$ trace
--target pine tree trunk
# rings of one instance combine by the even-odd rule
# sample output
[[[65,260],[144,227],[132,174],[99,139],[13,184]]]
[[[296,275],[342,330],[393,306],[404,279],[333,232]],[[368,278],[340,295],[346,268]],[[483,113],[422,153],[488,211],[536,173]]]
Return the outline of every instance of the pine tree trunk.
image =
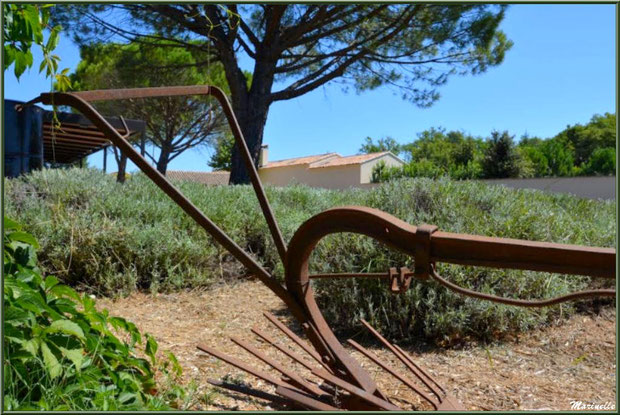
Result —
[[[127,156],[115,147],[113,147],[115,159],[117,163],[117,183],[124,183],[126,176]]]
[[[236,105],[233,103],[235,114],[243,134],[255,167],[258,167],[258,161],[261,147],[263,140],[264,129],[266,122],[269,109],[268,98],[268,94],[263,94],[249,98],[247,105]],[[231,169],[229,184],[245,184],[250,183],[250,177],[242,157],[236,145],[235,145],[232,152]]]
[[[159,158],[156,167],[159,172],[163,175],[165,176],[166,175],[167,167],[169,161],[170,153],[170,149],[165,146],[162,146]]]

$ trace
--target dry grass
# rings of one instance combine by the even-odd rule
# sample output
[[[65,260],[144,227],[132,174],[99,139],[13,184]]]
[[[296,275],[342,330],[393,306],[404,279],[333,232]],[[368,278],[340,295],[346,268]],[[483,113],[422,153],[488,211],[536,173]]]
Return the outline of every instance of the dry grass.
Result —
[[[418,363],[432,374],[470,410],[568,410],[573,400],[594,403],[616,402],[615,309],[606,309],[598,315],[578,314],[563,324],[539,330],[493,345],[471,345],[458,350],[445,350],[420,346],[405,348]],[[256,325],[281,341],[285,339],[261,314],[266,310],[286,321],[289,316],[280,300],[258,281],[247,281],[236,284],[221,286],[211,290],[152,295],[139,293],[114,301],[107,299],[98,300],[99,307],[109,309],[111,313],[130,319],[143,331],[151,333],[158,340],[161,350],[170,350],[175,353],[184,370],[184,382],[196,381],[198,389],[189,409],[202,410],[268,410],[281,408],[270,406],[267,402],[213,388],[206,382],[206,378],[219,378],[228,375],[252,384],[259,389],[271,391],[268,385],[196,349],[197,343],[205,344],[252,364],[265,371],[273,372],[231,341],[230,337],[235,336],[248,340],[265,353],[292,367],[298,372],[311,377],[301,365],[291,363],[286,357],[256,338],[249,330]],[[352,353],[376,378],[377,383],[388,395],[410,401],[409,409],[431,409],[403,386],[357,353]],[[400,370],[390,353],[380,346],[369,344],[368,348]],[[294,346],[295,352],[304,353]]]

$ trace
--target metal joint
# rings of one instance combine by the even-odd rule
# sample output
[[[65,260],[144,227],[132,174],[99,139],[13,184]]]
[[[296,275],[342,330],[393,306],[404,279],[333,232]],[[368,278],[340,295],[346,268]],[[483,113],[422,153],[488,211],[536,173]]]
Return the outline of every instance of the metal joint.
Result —
[[[430,255],[431,247],[431,235],[439,229],[436,225],[423,224],[417,227],[415,235],[416,243],[415,242],[414,267],[414,277],[419,280],[427,280],[431,271],[430,265],[431,265]]]
[[[393,293],[402,293],[406,292],[410,285],[413,272],[409,268],[405,267],[401,267],[397,269],[396,267],[391,267],[389,271],[390,288]]]

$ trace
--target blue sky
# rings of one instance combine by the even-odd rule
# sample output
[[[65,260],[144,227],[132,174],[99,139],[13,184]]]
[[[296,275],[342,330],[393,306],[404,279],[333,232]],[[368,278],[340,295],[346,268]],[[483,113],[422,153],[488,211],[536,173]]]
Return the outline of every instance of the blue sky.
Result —
[[[401,142],[409,142],[416,138],[416,134],[431,127],[445,127],[485,137],[494,129],[507,130],[518,137],[527,132],[530,136],[551,137],[570,124],[585,123],[596,113],[615,112],[616,100],[615,36],[615,5],[514,5],[509,8],[501,28],[514,43],[503,64],[477,76],[453,77],[440,89],[441,99],[430,108],[422,109],[401,99],[398,93],[386,88],[360,94],[343,92],[338,84],[329,84],[299,98],[274,103],[271,107],[264,135],[264,143],[269,145],[271,160],[337,151],[343,155],[356,154],[366,135],[376,138],[390,136]],[[5,72],[5,98],[27,100],[50,89],[50,82],[38,74],[37,55],[34,68],[23,75],[18,83],[10,71]],[[209,170],[206,163],[212,150],[202,149],[188,152],[180,156],[169,165],[170,170]],[[66,36],[61,41],[57,51],[62,60],[60,67],[75,68],[79,60],[79,51]],[[101,167],[102,154],[94,154],[89,161],[91,165]]]

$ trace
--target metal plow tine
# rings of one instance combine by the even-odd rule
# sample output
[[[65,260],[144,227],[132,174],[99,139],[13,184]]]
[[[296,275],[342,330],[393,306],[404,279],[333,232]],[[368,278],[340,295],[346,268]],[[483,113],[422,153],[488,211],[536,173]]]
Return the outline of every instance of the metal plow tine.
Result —
[[[247,386],[230,383],[219,380],[211,379],[207,379],[207,382],[212,385],[218,387],[247,395],[272,402],[281,405],[286,406],[290,405],[290,402],[283,398],[277,395],[272,394],[256,389]]]
[[[198,349],[217,358],[250,374],[275,386],[281,386],[294,389],[295,387],[255,368],[239,360],[221,353],[214,349],[203,345],[198,345]]]
[[[405,377],[400,374],[390,367],[384,363],[377,357],[372,353],[356,342],[350,339],[349,338],[348,343],[365,356],[386,371],[406,385],[424,399],[428,402],[436,409],[438,408],[439,401],[438,399],[434,399],[426,393],[418,388],[415,384]]]
[[[340,411],[341,409],[325,403],[311,397],[299,391],[282,386],[278,386],[276,389],[276,393],[295,403],[304,407],[311,410],[324,411]]]
[[[255,327],[250,330],[263,340],[273,346],[278,350],[285,354],[293,360],[303,366],[308,370],[312,370],[313,366],[309,364],[298,354],[292,351],[285,347],[278,344],[275,340],[265,333],[256,327]]]
[[[333,373],[332,369],[323,362],[321,357],[316,351],[312,349],[298,336],[294,333],[274,316],[270,313],[264,312],[264,316],[275,326],[311,356],[315,360],[329,372]]]
[[[398,350],[379,333],[368,323],[365,320],[361,319],[361,323],[386,347],[404,364],[409,368],[411,372],[435,394],[440,402],[441,402],[445,392],[441,386],[439,386],[440,390],[437,389],[437,382],[424,371],[408,357],[403,355],[405,354]],[[432,386],[431,382],[436,384]]]
[[[314,369],[312,372],[313,374],[338,387],[363,400],[382,409],[400,411],[401,409],[388,401],[371,394],[337,377],[332,375],[325,371],[320,369]]]
[[[405,353],[403,349],[396,345],[393,346],[402,353],[402,355],[414,365],[423,373],[436,385],[444,392],[444,396],[443,396],[439,405],[437,409],[441,411],[443,410],[454,411],[465,411],[466,409],[460,401],[453,395],[449,393],[430,375],[423,369],[415,363],[407,353]]]
[[[248,343],[240,339],[234,337],[230,339],[238,345],[285,376],[289,379],[293,385],[317,396],[326,396],[325,392],[316,386],[305,380],[291,370],[285,368],[278,362],[264,354]]]
[[[447,393],[445,389],[429,374],[423,368],[416,364],[413,360],[400,346],[396,345],[393,346],[402,354],[402,356],[405,358],[421,372],[439,388],[442,392]]]

